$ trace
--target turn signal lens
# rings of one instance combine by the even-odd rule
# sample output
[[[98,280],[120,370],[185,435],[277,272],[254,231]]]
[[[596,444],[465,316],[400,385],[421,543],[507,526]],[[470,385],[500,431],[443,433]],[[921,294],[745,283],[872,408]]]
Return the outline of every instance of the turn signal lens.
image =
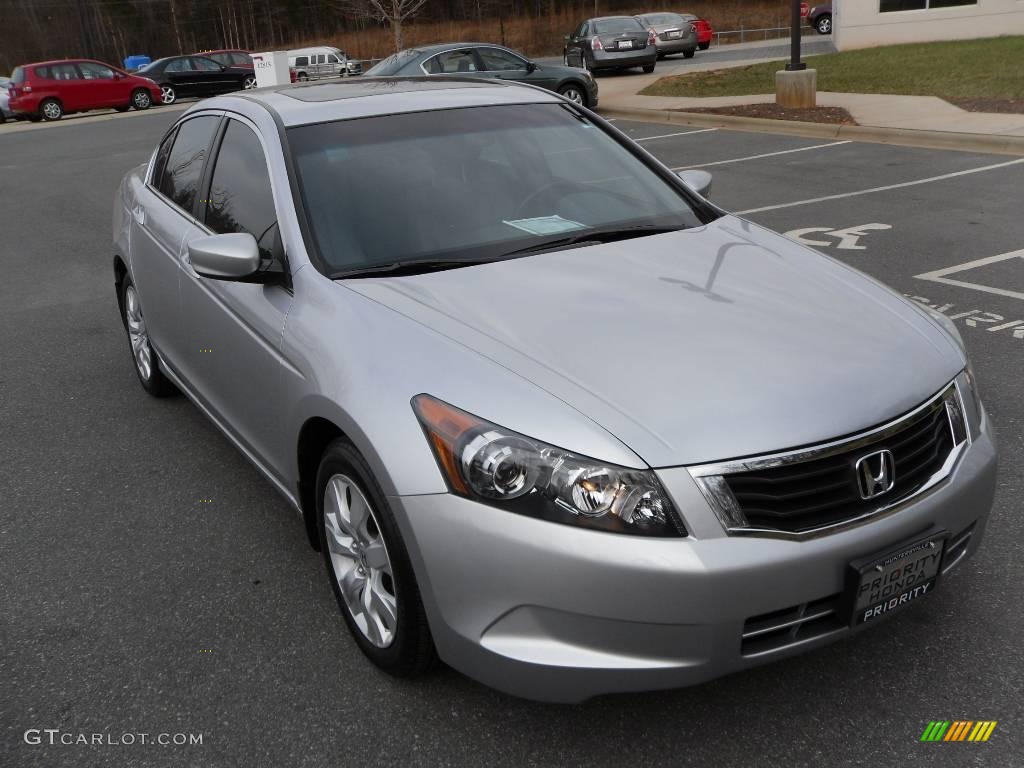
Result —
[[[608,531],[646,536],[685,536],[685,529],[653,472],[600,464],[588,458],[524,436],[476,417],[444,402],[424,394],[414,398],[412,404],[452,492],[502,509],[551,521]]]

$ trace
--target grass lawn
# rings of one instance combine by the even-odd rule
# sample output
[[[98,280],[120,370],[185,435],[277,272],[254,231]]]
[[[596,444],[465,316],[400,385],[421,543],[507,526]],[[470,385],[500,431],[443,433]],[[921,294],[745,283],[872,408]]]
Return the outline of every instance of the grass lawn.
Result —
[[[849,51],[810,57],[807,65],[816,69],[818,91],[939,96],[953,100],[960,98],[1024,99],[1024,35],[974,40],[900,45]],[[775,93],[774,73],[785,65],[785,60],[741,67],[662,78],[641,91],[642,95],[700,97]]]

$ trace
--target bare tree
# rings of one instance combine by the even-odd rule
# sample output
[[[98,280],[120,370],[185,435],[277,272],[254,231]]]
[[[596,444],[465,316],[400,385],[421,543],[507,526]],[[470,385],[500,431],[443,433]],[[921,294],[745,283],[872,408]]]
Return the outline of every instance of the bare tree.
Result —
[[[342,10],[346,12],[383,22],[388,24],[393,32],[396,52],[403,48],[403,38],[402,31],[403,23],[418,13],[428,0],[339,0],[336,5]]]

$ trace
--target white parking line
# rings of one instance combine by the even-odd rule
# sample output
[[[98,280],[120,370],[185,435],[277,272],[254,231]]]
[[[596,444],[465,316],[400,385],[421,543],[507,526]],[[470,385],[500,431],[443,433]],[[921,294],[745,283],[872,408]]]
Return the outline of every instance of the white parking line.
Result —
[[[842,145],[852,143],[850,139],[834,142],[768,153],[694,165],[690,165],[671,169],[675,171],[696,168],[700,168],[719,165],[746,161],[818,149]]]
[[[969,262],[914,276],[918,279],[962,287],[1002,296],[1024,300],[1024,292],[1016,291],[973,283],[967,281],[951,279],[946,276],[994,263],[1017,258],[1024,259],[1024,250],[1018,250],[1002,254],[978,259]]]
[[[917,180],[856,191],[767,206],[736,212],[736,215],[745,215],[827,201],[847,198],[919,185],[1002,168],[1024,163],[1024,157],[1009,161]]]
[[[673,137],[717,131],[719,128],[708,128],[704,129],[700,129],[661,135],[632,139],[637,142],[641,142],[659,139],[663,139]]]

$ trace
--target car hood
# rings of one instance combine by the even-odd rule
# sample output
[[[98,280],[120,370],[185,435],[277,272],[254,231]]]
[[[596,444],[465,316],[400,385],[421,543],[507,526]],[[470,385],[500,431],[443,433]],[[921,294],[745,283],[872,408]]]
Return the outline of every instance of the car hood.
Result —
[[[964,365],[963,355],[948,334],[905,299],[860,272],[746,221],[728,216],[696,229],[415,276],[345,281],[345,285],[451,338],[543,388],[608,430],[653,467],[675,466],[772,452],[834,439],[885,422],[915,407],[952,379]]]

